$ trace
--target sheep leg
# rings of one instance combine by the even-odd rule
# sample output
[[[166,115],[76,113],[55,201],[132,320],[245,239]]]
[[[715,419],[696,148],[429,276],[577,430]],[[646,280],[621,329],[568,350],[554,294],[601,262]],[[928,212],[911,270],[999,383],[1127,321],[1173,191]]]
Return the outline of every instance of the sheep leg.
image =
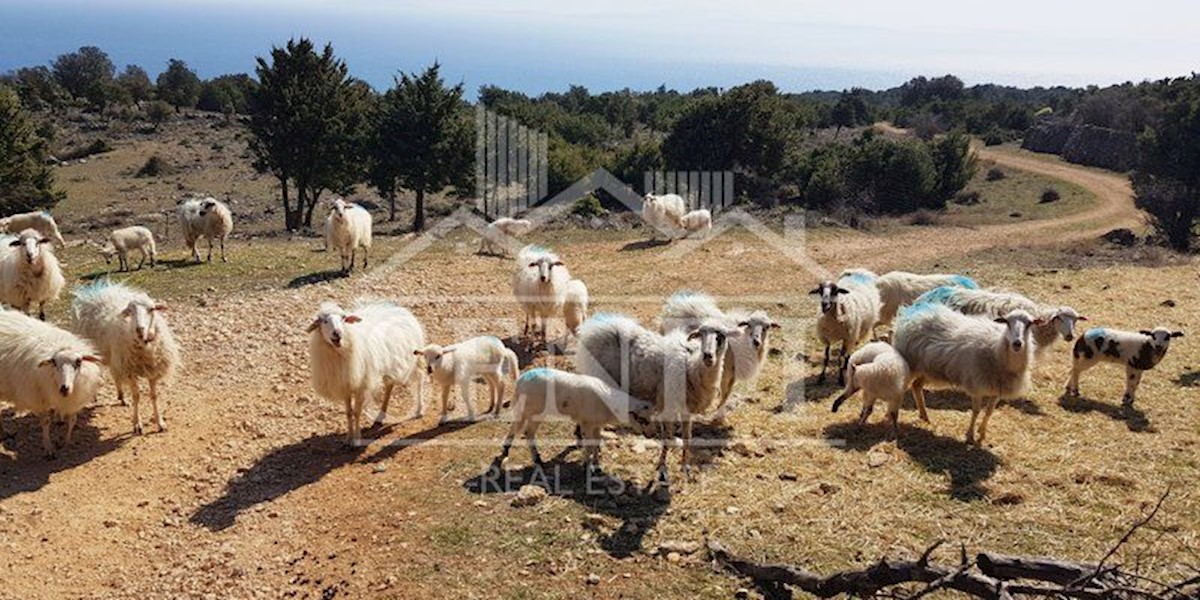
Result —
[[[444,385],[441,387],[442,403],[442,414],[439,420],[439,425],[445,424],[449,419],[449,414],[454,408],[450,403],[449,399],[450,395],[450,385]]]
[[[533,420],[528,425],[525,431],[525,434],[533,462],[539,467],[545,466],[536,445],[536,433],[541,421]]]
[[[898,421],[898,417],[903,397],[902,393],[900,396],[887,399],[888,409],[888,415],[891,425],[891,430],[890,434],[892,439],[897,439],[899,434]]]
[[[600,464],[599,462],[602,442],[601,431],[601,426],[592,423],[587,429],[586,434],[588,446],[585,453],[586,469],[589,474],[600,472]]]
[[[208,248],[208,252],[206,262],[211,263],[213,251],[213,239],[210,237],[207,238]]]
[[[225,246],[226,238],[222,237],[220,240],[221,260],[223,262],[228,262],[226,255]]]
[[[369,262],[369,248],[364,248],[362,265],[364,270],[368,268]]]
[[[149,392],[156,425],[157,425],[159,432],[165,432],[167,428],[165,421],[159,409],[157,387],[157,382],[153,380],[149,380],[148,383]]]
[[[843,341],[840,358],[840,364],[838,376],[838,385],[845,386],[845,375],[848,368],[848,363],[850,356],[849,344],[845,341]]]
[[[192,255],[194,262],[199,263],[201,262],[197,247],[198,239],[189,242],[190,247]]]
[[[64,445],[70,444],[72,439],[74,429],[76,425],[78,416],[77,413],[66,416],[66,421],[67,427],[64,440]]]
[[[1073,396],[1079,396],[1079,378],[1082,373],[1094,366],[1095,362],[1089,361],[1083,361],[1077,360],[1073,362],[1072,369],[1068,383],[1066,387],[1066,393]]]
[[[498,418],[502,407],[504,394],[506,390],[506,386],[503,377],[497,377],[496,379],[494,397],[494,402],[492,414],[494,418]]]
[[[126,272],[130,269],[128,267],[127,254],[123,253],[118,254],[119,268],[119,272]]]
[[[981,408],[982,398],[974,396],[971,397],[972,405],[972,409],[971,416],[965,440],[966,445],[975,445],[976,443],[975,431],[977,419]]]
[[[510,452],[512,444],[516,436],[524,434],[528,421],[528,417],[521,417],[514,420],[510,428],[510,430],[503,443],[501,452],[494,461],[498,466],[506,459]]]
[[[860,427],[866,424],[871,413],[872,413],[876,397],[870,394],[864,394],[863,404],[858,421]]]
[[[416,377],[416,411],[414,417],[418,419],[424,416],[424,383],[419,371],[414,366],[412,377]]]
[[[41,302],[39,305],[39,318],[42,322],[46,321],[45,306],[45,302]]]
[[[386,419],[391,396],[394,388],[394,383],[386,383],[383,390],[380,410],[373,423],[372,427],[377,427],[383,425]]]
[[[353,445],[358,446],[362,440],[361,429],[361,418],[362,412],[366,399],[366,393],[359,393],[354,395],[353,400],[353,408],[351,417],[353,423],[354,441]]]
[[[471,378],[469,376],[461,379],[459,383],[460,393],[463,402],[465,403],[469,421],[472,422],[476,421],[476,416],[473,405]]]
[[[989,421],[992,414],[999,401],[999,397],[994,397],[989,400],[985,410],[984,415],[979,427],[977,442],[981,444],[985,438]]]
[[[355,442],[354,430],[354,421],[352,417],[353,402],[352,395],[345,398],[344,405],[345,415],[347,423],[347,431],[346,444],[349,446],[353,446]]]
[[[1126,390],[1123,399],[1123,405],[1132,406],[1135,399],[1135,394],[1142,378],[1143,371],[1131,367],[1127,367]]]
[[[117,393],[117,399],[121,406],[128,406],[128,402],[125,397],[123,387],[120,381],[116,381],[115,385]]]
[[[669,448],[669,443],[667,425],[663,422],[658,423],[659,436],[661,444],[660,454],[656,468],[656,479],[659,484],[665,488],[669,486],[669,479],[667,465],[667,459]]]
[[[824,360],[822,366],[822,370],[818,378],[818,382],[822,383],[825,381],[827,370],[828,365],[830,361],[831,347],[831,343],[827,342],[825,346],[824,353]]]
[[[133,428],[133,433],[140,436],[143,432],[142,424],[140,420],[139,408],[140,402],[140,390],[136,379],[128,380],[132,396]]]
[[[928,424],[930,421],[926,408],[925,395],[923,387],[923,379],[916,379],[912,385],[912,390],[916,406],[919,414],[919,418]]]
[[[55,448],[50,435],[51,420],[49,411],[40,415],[40,421],[42,432],[42,439],[45,455],[47,459],[51,459],[55,458]]]

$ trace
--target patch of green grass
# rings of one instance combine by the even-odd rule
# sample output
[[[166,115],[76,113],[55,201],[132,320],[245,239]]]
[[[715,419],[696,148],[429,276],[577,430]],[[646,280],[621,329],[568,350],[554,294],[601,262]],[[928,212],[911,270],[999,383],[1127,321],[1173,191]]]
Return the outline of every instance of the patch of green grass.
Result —
[[[472,545],[474,536],[470,527],[464,525],[453,524],[436,527],[430,531],[430,539],[435,545],[445,549],[462,549]]]
[[[991,224],[1017,222],[1054,218],[1085,210],[1096,202],[1095,195],[1083,188],[1054,178],[1009,168],[999,167],[1006,175],[1002,178],[988,181],[988,171],[995,167],[991,162],[982,161],[975,175],[964,189],[964,193],[978,193],[980,200],[977,204],[966,205],[950,202],[944,214],[943,224],[953,226],[978,226]],[[1049,187],[1059,191],[1060,199],[1050,203],[1041,202],[1042,193]],[[1017,213],[1021,216],[1011,216]]]

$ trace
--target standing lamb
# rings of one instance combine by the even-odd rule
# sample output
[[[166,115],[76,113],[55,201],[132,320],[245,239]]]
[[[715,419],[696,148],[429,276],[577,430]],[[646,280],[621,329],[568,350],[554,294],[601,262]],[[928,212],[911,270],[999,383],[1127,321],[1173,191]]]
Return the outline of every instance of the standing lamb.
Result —
[[[925,406],[924,389],[926,385],[958,389],[969,395],[972,401],[972,414],[966,437],[966,444],[983,443],[988,422],[998,400],[1020,397],[1028,389],[1036,345],[1032,338],[1030,327],[1039,323],[1026,312],[1019,309],[994,320],[964,315],[942,305],[926,303],[918,303],[901,310],[896,324],[893,345],[908,364],[911,371],[913,393],[921,420],[929,421]],[[976,433],[976,420],[986,400],[986,411]]]
[[[817,322],[818,339],[825,344],[823,366],[818,381],[824,382],[830,358],[832,343],[840,341],[842,345],[838,384],[845,385],[844,368],[851,352],[868,339],[879,319],[881,307],[880,295],[875,283],[877,276],[869,271],[857,270],[842,275],[837,281],[825,281],[808,293],[819,296],[821,312]]]
[[[208,251],[207,262],[212,262],[213,240],[219,240],[222,262],[227,262],[225,251],[225,243],[232,230],[233,224],[232,215],[227,205],[211,197],[201,199],[191,199],[179,204],[178,214],[186,245],[191,249],[193,259],[198,263],[201,261],[195,245],[202,236],[208,240]]]
[[[102,279],[75,291],[71,308],[73,330],[92,341],[112,373],[119,401],[125,402],[125,390],[130,390],[132,397],[134,435],[143,433],[139,410],[140,398],[139,379],[146,379],[155,422],[160,432],[166,431],[166,424],[159,407],[158,396],[159,387],[170,380],[181,364],[179,347],[164,314],[168,308],[141,291]]]
[[[12,403],[18,411],[27,411],[39,416],[42,432],[42,444],[47,457],[53,458],[56,451],[50,435],[51,415],[66,419],[67,427],[65,441],[69,445],[79,411],[94,398],[102,378],[101,359],[89,343],[71,333],[16,312],[0,310],[0,399]]]
[[[1135,332],[1101,328],[1089,329],[1076,343],[1073,350],[1073,367],[1066,389],[1068,395],[1079,396],[1079,375],[1101,362],[1125,365],[1127,378],[1123,404],[1132,405],[1144,371],[1152,369],[1162,360],[1169,348],[1171,339],[1183,337],[1183,332],[1160,327],[1151,330],[1142,330]]]
[[[429,344],[413,351],[413,355],[424,357],[427,372],[433,382],[441,386],[442,414],[439,423],[447,422],[454,405],[448,400],[452,386],[457,385],[460,391],[460,397],[466,406],[469,420],[473,422],[476,418],[472,400],[471,385],[476,378],[481,378],[487,386],[490,404],[488,410],[494,416],[499,416],[507,381],[515,381],[519,368],[517,356],[497,338],[490,336],[479,336],[445,347],[435,344]]]
[[[567,284],[564,292],[563,315],[565,325],[570,335],[577,335],[578,328],[587,318],[589,303],[589,295],[587,287],[581,280],[571,279]]]
[[[517,258],[517,266],[513,280],[513,292],[524,313],[524,322],[523,335],[529,336],[531,331],[540,332],[542,340],[546,340],[549,319],[555,318],[560,312],[564,302],[567,285],[571,279],[568,269],[555,253],[539,246],[530,245],[521,249]]]
[[[880,294],[881,304],[879,326],[886,326],[892,323],[899,309],[915,302],[922,294],[936,288],[945,286],[969,289],[978,289],[977,283],[969,277],[955,274],[918,274],[901,271],[892,271],[880,276],[875,282]]]
[[[124,272],[129,270],[128,259],[128,254],[136,249],[142,255],[137,268],[140,271],[148,258],[152,269],[156,263],[156,244],[153,234],[148,228],[141,226],[132,226],[115,230],[111,233],[109,243],[100,250],[109,265],[115,255],[119,261],[119,271]]]
[[[58,298],[65,284],[65,280],[59,263],[52,249],[46,246],[52,242],[33,229],[26,229],[16,239],[9,241],[8,245],[0,255],[0,304],[6,304],[22,312],[31,312],[36,305],[40,319],[45,320],[45,304]]]
[[[43,210],[11,215],[0,219],[0,233],[16,234],[27,229],[33,229],[39,232],[43,237],[52,239],[61,247],[65,247],[65,242],[54,219],[48,211]]]
[[[486,252],[508,256],[508,238],[518,238],[530,232],[533,228],[532,222],[526,219],[516,219],[508,217],[501,217],[488,224],[481,237],[481,243],[478,253],[482,254]]]
[[[350,273],[353,269],[358,249],[363,249],[362,267],[367,269],[372,239],[372,218],[369,212],[359,204],[347,203],[340,198],[333,200],[333,204],[325,224],[327,247],[340,251],[342,273]]]
[[[643,199],[642,217],[651,230],[651,239],[655,239],[660,232],[666,234],[669,239],[673,239],[680,230],[684,229],[683,218],[687,210],[686,204],[682,197],[676,194],[657,195],[653,194],[646,194]]]
[[[877,400],[882,400],[886,403],[893,437],[898,436],[898,414],[906,392],[912,383],[907,361],[891,346],[883,342],[871,342],[854,352],[849,359],[846,371],[846,385],[844,391],[833,403],[832,412],[837,413],[842,403],[859,391],[863,391],[863,405],[858,422],[860,426],[865,424]]]
[[[361,440],[360,420],[366,400],[382,390],[381,410],[374,424],[379,425],[386,419],[389,401],[395,384],[416,380],[416,417],[423,416],[423,388],[414,352],[425,345],[424,329],[410,311],[390,302],[359,302],[348,313],[334,303],[323,303],[308,328],[310,369],[314,389],[321,396],[344,405],[347,422],[347,444],[358,446]]]
[[[1014,310],[1024,310],[1040,321],[1033,329],[1033,338],[1037,345],[1039,356],[1047,350],[1060,338],[1066,341],[1074,340],[1075,323],[1089,320],[1069,306],[1053,306],[1040,303],[1014,292],[972,289],[961,287],[939,287],[922,295],[918,301],[941,304],[964,314],[992,318],[1000,318]]]
[[[694,234],[700,234],[700,237],[704,237],[712,229],[712,216],[710,211],[705,208],[685,213],[681,219],[682,228],[686,231],[686,237],[690,237]]]

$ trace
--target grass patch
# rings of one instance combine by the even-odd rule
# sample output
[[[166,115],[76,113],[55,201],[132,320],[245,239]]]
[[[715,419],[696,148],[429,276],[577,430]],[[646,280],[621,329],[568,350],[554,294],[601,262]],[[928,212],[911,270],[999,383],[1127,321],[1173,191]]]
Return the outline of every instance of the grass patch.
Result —
[[[1095,195],[1083,188],[1054,178],[1019,170],[1001,170],[985,162],[973,178],[944,213],[942,224],[960,226],[977,226],[1054,218],[1085,210],[1096,202]],[[1059,195],[1058,201],[1042,202],[1043,193],[1052,187]],[[992,172],[998,172],[1002,175],[997,178]],[[1009,216],[1019,212],[1017,217]]]

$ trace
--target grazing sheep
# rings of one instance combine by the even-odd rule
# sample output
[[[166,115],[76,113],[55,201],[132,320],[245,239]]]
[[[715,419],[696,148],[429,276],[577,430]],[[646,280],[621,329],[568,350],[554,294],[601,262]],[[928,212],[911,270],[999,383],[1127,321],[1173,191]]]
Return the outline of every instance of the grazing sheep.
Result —
[[[39,232],[42,236],[53,240],[61,247],[65,247],[65,242],[54,219],[48,211],[43,210],[11,215],[0,219],[0,233],[17,234],[27,229],[32,229]]]
[[[719,321],[706,322],[690,333],[678,330],[664,335],[647,330],[630,317],[602,314],[591,318],[580,327],[576,366],[579,373],[599,378],[634,397],[654,403],[659,432],[663,444],[657,467],[659,482],[668,485],[666,461],[669,446],[667,422],[682,422],[684,445],[681,459],[686,477],[690,476],[692,417],[706,412],[717,401],[728,336],[741,333],[727,328]]]
[[[78,414],[85,405],[93,400],[102,378],[101,359],[89,343],[71,333],[14,311],[0,310],[0,400],[11,402],[18,411],[28,411],[38,416],[41,422],[43,447],[47,457],[54,458],[55,448],[50,436],[51,414],[66,419],[67,427],[64,443],[70,443]]]
[[[571,278],[568,269],[555,253],[539,246],[531,245],[521,248],[517,258],[517,266],[513,280],[513,292],[525,315],[523,334],[528,336],[532,330],[540,333],[543,341],[546,339],[549,319],[555,318],[559,314],[564,302],[567,285]]]
[[[880,317],[881,303],[879,292],[875,284],[877,276],[870,271],[856,270],[844,274],[836,281],[825,281],[808,293],[819,296],[821,312],[817,322],[818,337],[825,345],[823,366],[818,381],[824,382],[830,358],[831,347],[834,342],[840,341],[842,345],[838,384],[845,385],[844,368],[851,352],[870,337]]]
[[[578,328],[587,318],[589,302],[589,294],[586,286],[581,280],[573,279],[567,283],[564,293],[564,299],[562,312],[566,328],[571,335],[577,335]]]
[[[4,252],[0,252],[0,304],[6,304],[22,312],[30,312],[36,304],[40,320],[45,320],[45,304],[58,298],[65,283],[60,265],[52,249],[46,246],[52,242],[35,230],[26,229],[15,239],[10,239]]]
[[[472,401],[471,384],[474,379],[481,378],[488,387],[489,407],[486,411],[498,416],[503,400],[506,381],[515,380],[519,371],[518,361],[514,352],[503,345],[499,339],[491,336],[482,336],[473,338],[444,347],[436,344],[428,344],[421,348],[414,350],[413,355],[424,357],[427,372],[433,382],[441,386],[442,412],[440,423],[446,423],[454,406],[449,399],[451,387],[457,385],[460,391],[460,397],[465,404],[470,422],[476,419]]]
[[[1037,345],[1039,356],[1052,346],[1060,338],[1066,341],[1073,341],[1076,322],[1084,322],[1089,320],[1068,306],[1055,306],[1038,303],[1020,294],[1006,291],[970,289],[963,287],[939,287],[922,295],[918,301],[942,304],[964,314],[992,318],[999,318],[1016,309],[1024,310],[1040,321],[1033,329],[1033,337]]]
[[[860,426],[865,424],[877,400],[883,400],[888,406],[888,417],[892,426],[891,433],[894,438],[898,433],[898,414],[906,392],[912,383],[907,361],[891,346],[883,342],[872,342],[855,351],[850,357],[846,369],[846,383],[844,391],[833,403],[832,412],[837,413],[842,403],[860,391],[863,391],[863,405],[858,422]]]
[[[972,289],[978,289],[977,283],[969,277],[953,274],[917,274],[901,271],[892,271],[880,276],[875,282],[880,294],[881,304],[879,326],[885,326],[891,323],[901,307],[914,303],[922,294],[936,288],[945,286]]]
[[[1144,371],[1152,369],[1162,360],[1169,348],[1171,339],[1184,336],[1183,332],[1159,327],[1152,330],[1142,330],[1135,332],[1101,328],[1089,329],[1075,344],[1073,351],[1073,367],[1066,390],[1069,395],[1079,395],[1079,374],[1102,362],[1125,365],[1127,377],[1123,404],[1132,405]]]
[[[686,204],[682,197],[676,194],[657,195],[653,194],[645,194],[643,201],[642,218],[651,229],[651,239],[656,238],[660,231],[666,233],[669,239],[673,239],[679,230],[684,229],[683,218],[687,211]]]
[[[1031,326],[1039,323],[1025,311],[1018,309],[994,320],[961,314],[943,305],[920,302],[901,310],[896,324],[893,346],[907,362],[911,371],[913,393],[921,419],[928,421],[925,405],[924,389],[926,385],[959,389],[972,398],[972,414],[966,437],[967,444],[983,443],[989,418],[999,400],[1021,397],[1029,386],[1036,344],[1032,339]],[[976,436],[976,420],[985,400],[988,404]]]
[[[213,249],[213,239],[219,240],[222,262],[227,262],[225,251],[225,243],[232,230],[233,225],[232,214],[226,204],[210,197],[202,199],[189,199],[178,206],[178,214],[186,245],[190,248],[195,262],[201,262],[195,245],[202,236],[208,240],[208,251],[207,262],[211,262]]]
[[[111,264],[112,257],[116,256],[119,261],[119,270],[124,272],[129,270],[128,259],[129,253],[135,250],[139,251],[141,255],[138,270],[142,268],[148,258],[152,269],[156,263],[156,244],[153,234],[148,228],[140,226],[132,226],[112,231],[109,241],[101,250],[107,264]]]
[[[340,252],[342,272],[348,273],[353,270],[356,254],[360,247],[363,251],[362,267],[367,269],[372,241],[372,218],[369,212],[358,204],[348,203],[339,198],[334,200],[325,224],[326,244],[328,248],[335,249]]]
[[[485,252],[496,253],[506,256],[508,255],[506,242],[507,238],[518,238],[530,232],[533,228],[532,222],[526,219],[516,219],[508,217],[501,217],[488,224],[481,237],[481,245],[479,250],[481,254]]]
[[[140,398],[139,379],[146,379],[155,422],[160,432],[167,429],[158,401],[159,385],[169,382],[181,363],[179,347],[164,314],[168,308],[139,290],[101,279],[75,291],[71,309],[73,330],[92,341],[112,373],[119,400],[123,403],[126,388],[132,393],[133,432],[140,435],[143,431],[139,410]]]
[[[335,303],[323,303],[308,328],[310,369],[314,391],[332,401],[344,403],[347,422],[347,444],[358,446],[361,439],[360,419],[366,401],[382,389],[381,410],[374,424],[381,424],[386,418],[391,394],[396,383],[416,381],[416,417],[423,416],[423,390],[414,352],[425,345],[424,328],[408,310],[390,302],[367,302],[359,301],[348,314]]]
[[[526,436],[533,461],[539,466],[543,464],[535,442],[536,431],[547,417],[558,415],[564,416],[576,423],[579,444],[585,448],[585,459],[589,469],[598,468],[601,442],[601,430],[605,424],[635,421],[646,427],[650,423],[642,416],[654,408],[651,402],[634,398],[607,384],[599,378],[546,368],[535,368],[522,374],[515,384],[513,402],[514,416],[510,430],[504,441],[501,453],[495,460],[495,464],[500,464],[507,458],[516,435]]]
[[[681,219],[682,228],[687,232],[686,237],[699,233],[702,236],[707,234],[712,229],[712,216],[710,211],[706,209],[701,209],[685,213]]]

